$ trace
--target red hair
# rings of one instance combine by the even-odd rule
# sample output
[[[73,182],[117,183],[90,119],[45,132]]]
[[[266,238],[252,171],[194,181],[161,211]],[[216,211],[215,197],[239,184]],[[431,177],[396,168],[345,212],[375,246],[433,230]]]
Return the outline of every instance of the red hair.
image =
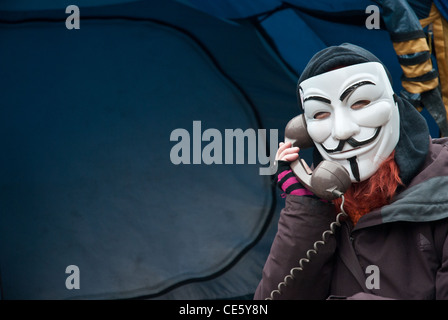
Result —
[[[359,183],[353,183],[344,195],[345,199],[344,206],[345,211],[355,225],[361,217],[376,208],[378,208],[390,203],[391,199],[396,193],[398,187],[403,184],[399,176],[399,169],[394,159],[394,151],[380,166],[376,173],[368,179]],[[340,198],[332,201],[337,208],[339,210],[342,199]]]

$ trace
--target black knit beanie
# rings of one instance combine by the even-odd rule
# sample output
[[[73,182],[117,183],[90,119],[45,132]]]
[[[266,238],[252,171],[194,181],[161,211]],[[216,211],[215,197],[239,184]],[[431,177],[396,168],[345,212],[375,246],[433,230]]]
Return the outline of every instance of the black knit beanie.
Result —
[[[410,102],[395,95],[394,98],[398,105],[400,117],[400,133],[399,140],[395,149],[395,160],[400,170],[400,178],[406,186],[419,171],[425,160],[429,148],[430,138],[429,129],[426,121]],[[332,70],[336,68],[368,62],[377,62],[382,63],[377,57],[370,52],[358,46],[349,43],[345,43],[338,46],[332,46],[320,51],[313,56],[302,73],[298,81],[298,85],[303,81],[307,79]],[[316,166],[323,159],[315,147],[314,150],[314,165]],[[390,81],[393,82],[390,73],[383,64]],[[298,101],[300,109],[302,110],[301,102],[298,95]]]

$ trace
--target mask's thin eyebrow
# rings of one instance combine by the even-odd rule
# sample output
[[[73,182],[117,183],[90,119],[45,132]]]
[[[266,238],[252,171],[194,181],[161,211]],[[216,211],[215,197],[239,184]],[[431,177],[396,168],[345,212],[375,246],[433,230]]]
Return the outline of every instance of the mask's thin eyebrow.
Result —
[[[323,102],[329,104],[331,104],[331,100],[327,99],[327,98],[319,96],[309,96],[304,99],[304,102],[310,100],[315,100]]]
[[[352,85],[345,90],[344,91],[341,95],[340,97],[340,101],[342,101],[355,90],[361,86],[369,84],[374,85],[376,84],[370,81],[362,81],[357,83],[356,83]]]

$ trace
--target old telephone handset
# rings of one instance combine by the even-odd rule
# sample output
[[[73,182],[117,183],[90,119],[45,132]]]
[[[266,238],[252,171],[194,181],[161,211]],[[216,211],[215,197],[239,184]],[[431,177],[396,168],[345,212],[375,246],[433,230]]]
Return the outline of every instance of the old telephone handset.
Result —
[[[298,159],[290,164],[291,169],[303,185],[320,198],[328,200],[332,200],[337,198],[344,194],[351,184],[350,174],[340,163],[324,160],[312,171],[303,159],[299,157]],[[295,117],[289,121],[285,129],[285,142],[290,141],[293,147],[298,147],[302,149],[308,148],[314,146],[314,143],[307,131],[306,124],[303,114]]]
[[[283,281],[278,284],[277,289],[271,291],[270,296],[265,299],[270,300],[275,299],[275,295],[281,295],[282,288],[286,286],[297,276],[297,272],[303,271],[304,263],[310,262],[311,254],[318,255],[319,246],[327,243],[328,237],[335,234],[335,228],[341,226],[341,218],[346,217],[347,213],[344,210],[344,194],[351,184],[351,180],[348,171],[340,164],[332,161],[324,160],[312,171],[303,159],[299,158],[290,164],[292,170],[302,184],[320,198],[328,200],[332,200],[341,197],[342,201],[340,207],[340,211],[336,216],[335,221],[330,224],[330,228],[322,233],[321,239],[314,242],[313,247],[306,252],[306,257],[301,258],[298,262],[298,266],[291,269],[289,274],[284,277]],[[285,142],[290,141],[293,147],[298,147],[302,149],[311,147],[315,144],[307,132],[306,123],[303,114],[302,114],[290,120],[285,129]]]

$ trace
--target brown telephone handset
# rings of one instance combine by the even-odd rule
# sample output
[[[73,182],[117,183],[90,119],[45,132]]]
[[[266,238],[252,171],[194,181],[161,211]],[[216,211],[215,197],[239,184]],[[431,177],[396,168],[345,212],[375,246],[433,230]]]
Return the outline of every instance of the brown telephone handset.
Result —
[[[348,189],[351,184],[351,180],[348,172],[341,164],[332,161],[324,160],[312,171],[303,159],[299,157],[298,159],[290,164],[292,170],[297,177],[302,183],[307,188],[320,198],[328,200],[332,200],[341,196]],[[302,149],[308,148],[314,146],[314,143],[307,131],[306,124],[303,114],[295,117],[289,121],[285,129],[285,142],[290,141],[293,147],[298,147]]]
[[[281,295],[282,289],[290,284],[292,280],[299,276],[298,272],[302,271],[305,263],[309,263],[313,256],[318,254],[320,246],[324,246],[327,242],[329,237],[335,234],[336,228],[341,226],[341,220],[348,215],[344,210],[344,194],[351,184],[351,180],[348,172],[341,164],[323,159],[313,172],[308,166],[304,160],[300,158],[290,164],[292,170],[305,186],[317,196],[323,199],[330,200],[341,197],[340,211],[336,216],[335,220],[330,224],[330,228],[322,233],[321,239],[315,241],[312,247],[307,251],[305,256],[298,261],[298,266],[292,268],[290,271],[278,285],[276,289],[272,290],[269,297],[266,297],[267,301],[275,299],[276,295]],[[306,127],[306,123],[303,115],[299,115],[288,122],[285,131],[285,141],[291,141],[292,146],[304,149],[314,146],[314,142],[308,134]]]

